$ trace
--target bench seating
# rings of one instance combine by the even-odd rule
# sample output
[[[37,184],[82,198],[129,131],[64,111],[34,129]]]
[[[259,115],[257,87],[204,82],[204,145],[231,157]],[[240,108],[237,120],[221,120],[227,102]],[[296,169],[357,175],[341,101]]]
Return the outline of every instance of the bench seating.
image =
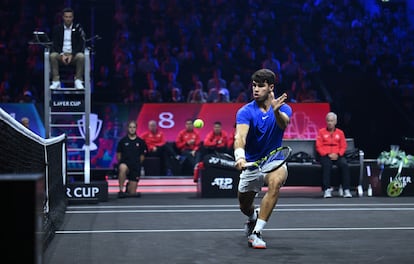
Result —
[[[287,139],[283,141],[282,145],[292,147],[292,154],[300,152],[304,152],[308,154],[312,157],[312,161],[306,162],[288,162],[287,165],[289,174],[285,186],[322,186],[322,169],[320,164],[318,161],[318,155],[315,148],[315,144],[316,140],[312,139]],[[364,155],[363,151],[359,151],[359,160],[355,161],[348,161],[350,169],[350,178],[351,189],[362,185],[364,162]],[[340,174],[337,167],[334,165],[332,175],[331,184],[333,187],[337,187],[341,184]],[[353,138],[347,138],[347,153],[352,152],[357,150]]]

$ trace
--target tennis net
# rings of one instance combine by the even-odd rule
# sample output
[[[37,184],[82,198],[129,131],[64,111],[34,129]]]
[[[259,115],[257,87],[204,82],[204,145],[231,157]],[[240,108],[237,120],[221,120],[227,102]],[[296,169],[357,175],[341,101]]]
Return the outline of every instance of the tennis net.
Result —
[[[67,203],[64,190],[63,180],[66,175],[66,136],[65,134],[49,139],[44,139],[23,126],[0,107],[0,174],[12,174],[16,175],[30,173],[40,173],[45,176],[43,177],[45,189],[42,196],[43,214],[42,224],[43,240],[43,248],[46,248],[53,237],[55,232],[62,223],[65,213]]]

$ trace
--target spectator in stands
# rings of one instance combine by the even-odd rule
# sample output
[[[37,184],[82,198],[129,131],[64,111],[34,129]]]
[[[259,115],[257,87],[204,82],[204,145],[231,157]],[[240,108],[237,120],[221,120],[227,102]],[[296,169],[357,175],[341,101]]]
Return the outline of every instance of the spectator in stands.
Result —
[[[28,129],[30,129],[30,121],[28,117],[24,117],[22,118],[21,119],[21,124]]]
[[[52,44],[50,56],[50,64],[52,76],[52,83],[50,87],[52,89],[56,89],[61,87],[59,72],[59,65],[75,65],[76,67],[75,79],[74,84],[76,89],[83,89],[84,87],[82,83],[83,81],[85,57],[83,52],[85,47],[85,33],[79,24],[74,25],[74,11],[70,8],[65,8],[63,11],[63,24],[55,26],[52,35]]]
[[[242,82],[239,74],[234,74],[233,77],[233,79],[230,84],[229,89],[230,97],[230,101],[234,102],[239,95],[244,91],[246,87],[244,83]]]
[[[237,103],[247,103],[249,101],[251,93],[248,92],[247,89],[243,91],[237,96],[237,97],[234,102]]]
[[[214,123],[212,131],[209,132],[206,136],[200,149],[200,158],[202,159],[205,155],[209,154],[222,153],[230,153],[228,146],[228,133],[222,129],[222,123],[219,121],[214,122]]]
[[[158,81],[153,78],[153,74],[149,73],[147,74],[148,78],[147,79],[148,83],[148,87],[143,89],[142,91],[143,95],[143,101],[149,103],[155,103],[164,101],[162,99],[161,91],[160,93],[158,86]]]
[[[173,88],[170,93],[170,102],[176,103],[180,103],[184,102],[184,96],[183,98],[181,89],[177,88]]]
[[[324,192],[323,198],[332,198],[332,189],[330,184],[332,168],[332,164],[336,164],[340,170],[342,178],[343,197],[348,198],[352,197],[350,190],[350,173],[348,164],[346,159],[344,156],[347,146],[346,140],[343,130],[336,128],[337,122],[337,115],[330,111],[326,116],[326,127],[319,130],[316,141],[316,150],[320,157],[320,162],[322,166],[322,175],[323,179],[322,188]]]
[[[292,82],[297,76],[299,69],[300,64],[296,61],[296,55],[294,52],[290,51],[288,54],[288,59],[282,64],[281,69],[283,76],[284,76],[283,79],[286,80],[288,86],[290,86],[290,85]]]
[[[19,103],[36,103],[36,101],[34,97],[33,96],[32,92],[29,90],[24,90],[24,91],[20,99],[19,98]]]
[[[217,100],[214,102],[219,102],[223,103],[230,102],[230,97],[229,92],[227,88],[221,88],[219,91]]]
[[[144,49],[143,56],[143,57],[138,60],[138,64],[137,65],[139,73],[146,75],[148,74],[146,73],[156,73],[158,72],[160,67],[157,58],[153,57],[151,53],[148,49]]]
[[[188,102],[193,103],[205,103],[207,102],[207,98],[208,96],[206,92],[204,92],[203,87],[203,85],[201,81],[197,81],[196,84],[195,89],[190,91],[188,97]]]
[[[266,54],[266,58],[262,63],[262,68],[269,69],[273,71],[275,73],[280,73],[281,69],[280,61],[276,58],[273,51],[269,50]]]
[[[175,74],[173,75],[176,76],[179,74],[179,65],[178,60],[170,53],[172,52],[167,51],[166,57],[161,62],[160,68],[160,72],[163,78],[164,78],[167,80],[169,79],[171,74]]]
[[[223,88],[227,88],[227,83],[221,76],[221,69],[217,68],[213,70],[213,75],[208,81],[207,87],[208,93],[208,97],[207,101],[210,102],[217,102],[219,95],[220,89]]]
[[[2,79],[0,83],[0,102],[5,102],[3,103],[9,102],[10,98],[10,77],[11,73],[7,71],[4,71],[3,74]]]
[[[168,144],[162,131],[158,129],[157,122],[154,120],[150,120],[148,124],[148,130],[140,135],[140,136],[145,142],[148,148],[147,157],[156,157],[160,158],[161,162],[161,170],[165,175],[170,176],[172,175],[172,161],[176,156],[171,145]]]
[[[147,148],[146,144],[144,140],[137,136],[136,132],[137,128],[137,123],[134,121],[129,121],[128,124],[127,135],[121,138],[121,139],[118,143],[117,149],[118,171],[119,189],[118,196],[119,198],[132,197],[140,197],[140,193],[136,193],[137,186],[140,176],[141,167],[145,158],[147,152]],[[128,180],[125,192],[123,190],[124,184],[127,178]]]
[[[163,85],[162,89],[160,89],[162,94],[164,98],[163,101],[168,102],[181,102],[182,100],[182,86],[176,79],[176,74],[172,72],[169,72],[167,76],[167,82]]]
[[[200,135],[199,135],[198,131],[194,130],[193,121],[192,119],[187,119],[185,123],[185,129],[181,130],[178,135],[175,142],[176,147],[181,157],[180,159],[180,163],[183,167],[183,171],[191,175],[195,166],[200,160],[200,156],[199,149],[201,145]]]
[[[306,76],[306,72],[305,72],[301,69],[299,69],[298,78],[293,81],[291,87],[291,91],[295,93],[295,102],[317,102],[318,100],[317,92],[312,86],[311,79]]]

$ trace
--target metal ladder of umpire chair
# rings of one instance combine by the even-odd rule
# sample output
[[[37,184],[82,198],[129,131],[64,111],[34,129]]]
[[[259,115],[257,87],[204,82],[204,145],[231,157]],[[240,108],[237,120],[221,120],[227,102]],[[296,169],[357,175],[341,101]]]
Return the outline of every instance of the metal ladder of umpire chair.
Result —
[[[65,185],[67,180],[83,178],[85,184],[90,184],[90,144],[91,132],[90,119],[91,105],[90,54],[90,50],[86,48],[84,51],[85,58],[84,77],[84,89],[77,89],[73,87],[64,87],[57,89],[50,89],[50,50],[45,47],[44,54],[44,117],[46,137],[51,137],[65,133],[66,137],[67,154],[66,155],[67,162],[66,175],[63,180]]]

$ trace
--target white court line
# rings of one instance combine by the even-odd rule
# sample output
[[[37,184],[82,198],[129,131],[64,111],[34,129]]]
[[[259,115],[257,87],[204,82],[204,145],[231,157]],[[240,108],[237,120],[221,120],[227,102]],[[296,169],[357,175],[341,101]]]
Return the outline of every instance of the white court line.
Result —
[[[164,210],[92,210],[66,211],[67,214],[109,214],[116,213],[114,214],[121,213],[199,213],[222,212],[239,212],[239,209],[168,209]],[[295,209],[274,209],[274,211],[278,212],[306,212],[311,211],[322,212],[322,211],[326,212],[349,211],[414,211],[414,208],[309,208]]]
[[[93,234],[116,233],[163,233],[186,232],[242,232],[244,229],[153,229],[149,230],[131,229],[125,230],[74,230],[56,231],[55,234]],[[414,227],[407,227],[344,227],[322,228],[315,227],[307,228],[272,228],[266,229],[266,232],[271,231],[317,231],[315,232],[324,231],[373,231],[386,230],[401,231],[414,230]]]
[[[208,205],[132,205],[128,206],[122,205],[114,205],[108,206],[104,205],[88,206],[67,206],[67,209],[84,209],[119,208],[220,208],[233,207],[238,208],[238,204],[226,205],[213,205]],[[342,207],[374,206],[378,207],[383,206],[414,206],[414,203],[376,203],[368,204],[370,203],[344,204],[339,203],[337,204],[278,204],[276,208],[283,207],[333,207],[344,206]]]

